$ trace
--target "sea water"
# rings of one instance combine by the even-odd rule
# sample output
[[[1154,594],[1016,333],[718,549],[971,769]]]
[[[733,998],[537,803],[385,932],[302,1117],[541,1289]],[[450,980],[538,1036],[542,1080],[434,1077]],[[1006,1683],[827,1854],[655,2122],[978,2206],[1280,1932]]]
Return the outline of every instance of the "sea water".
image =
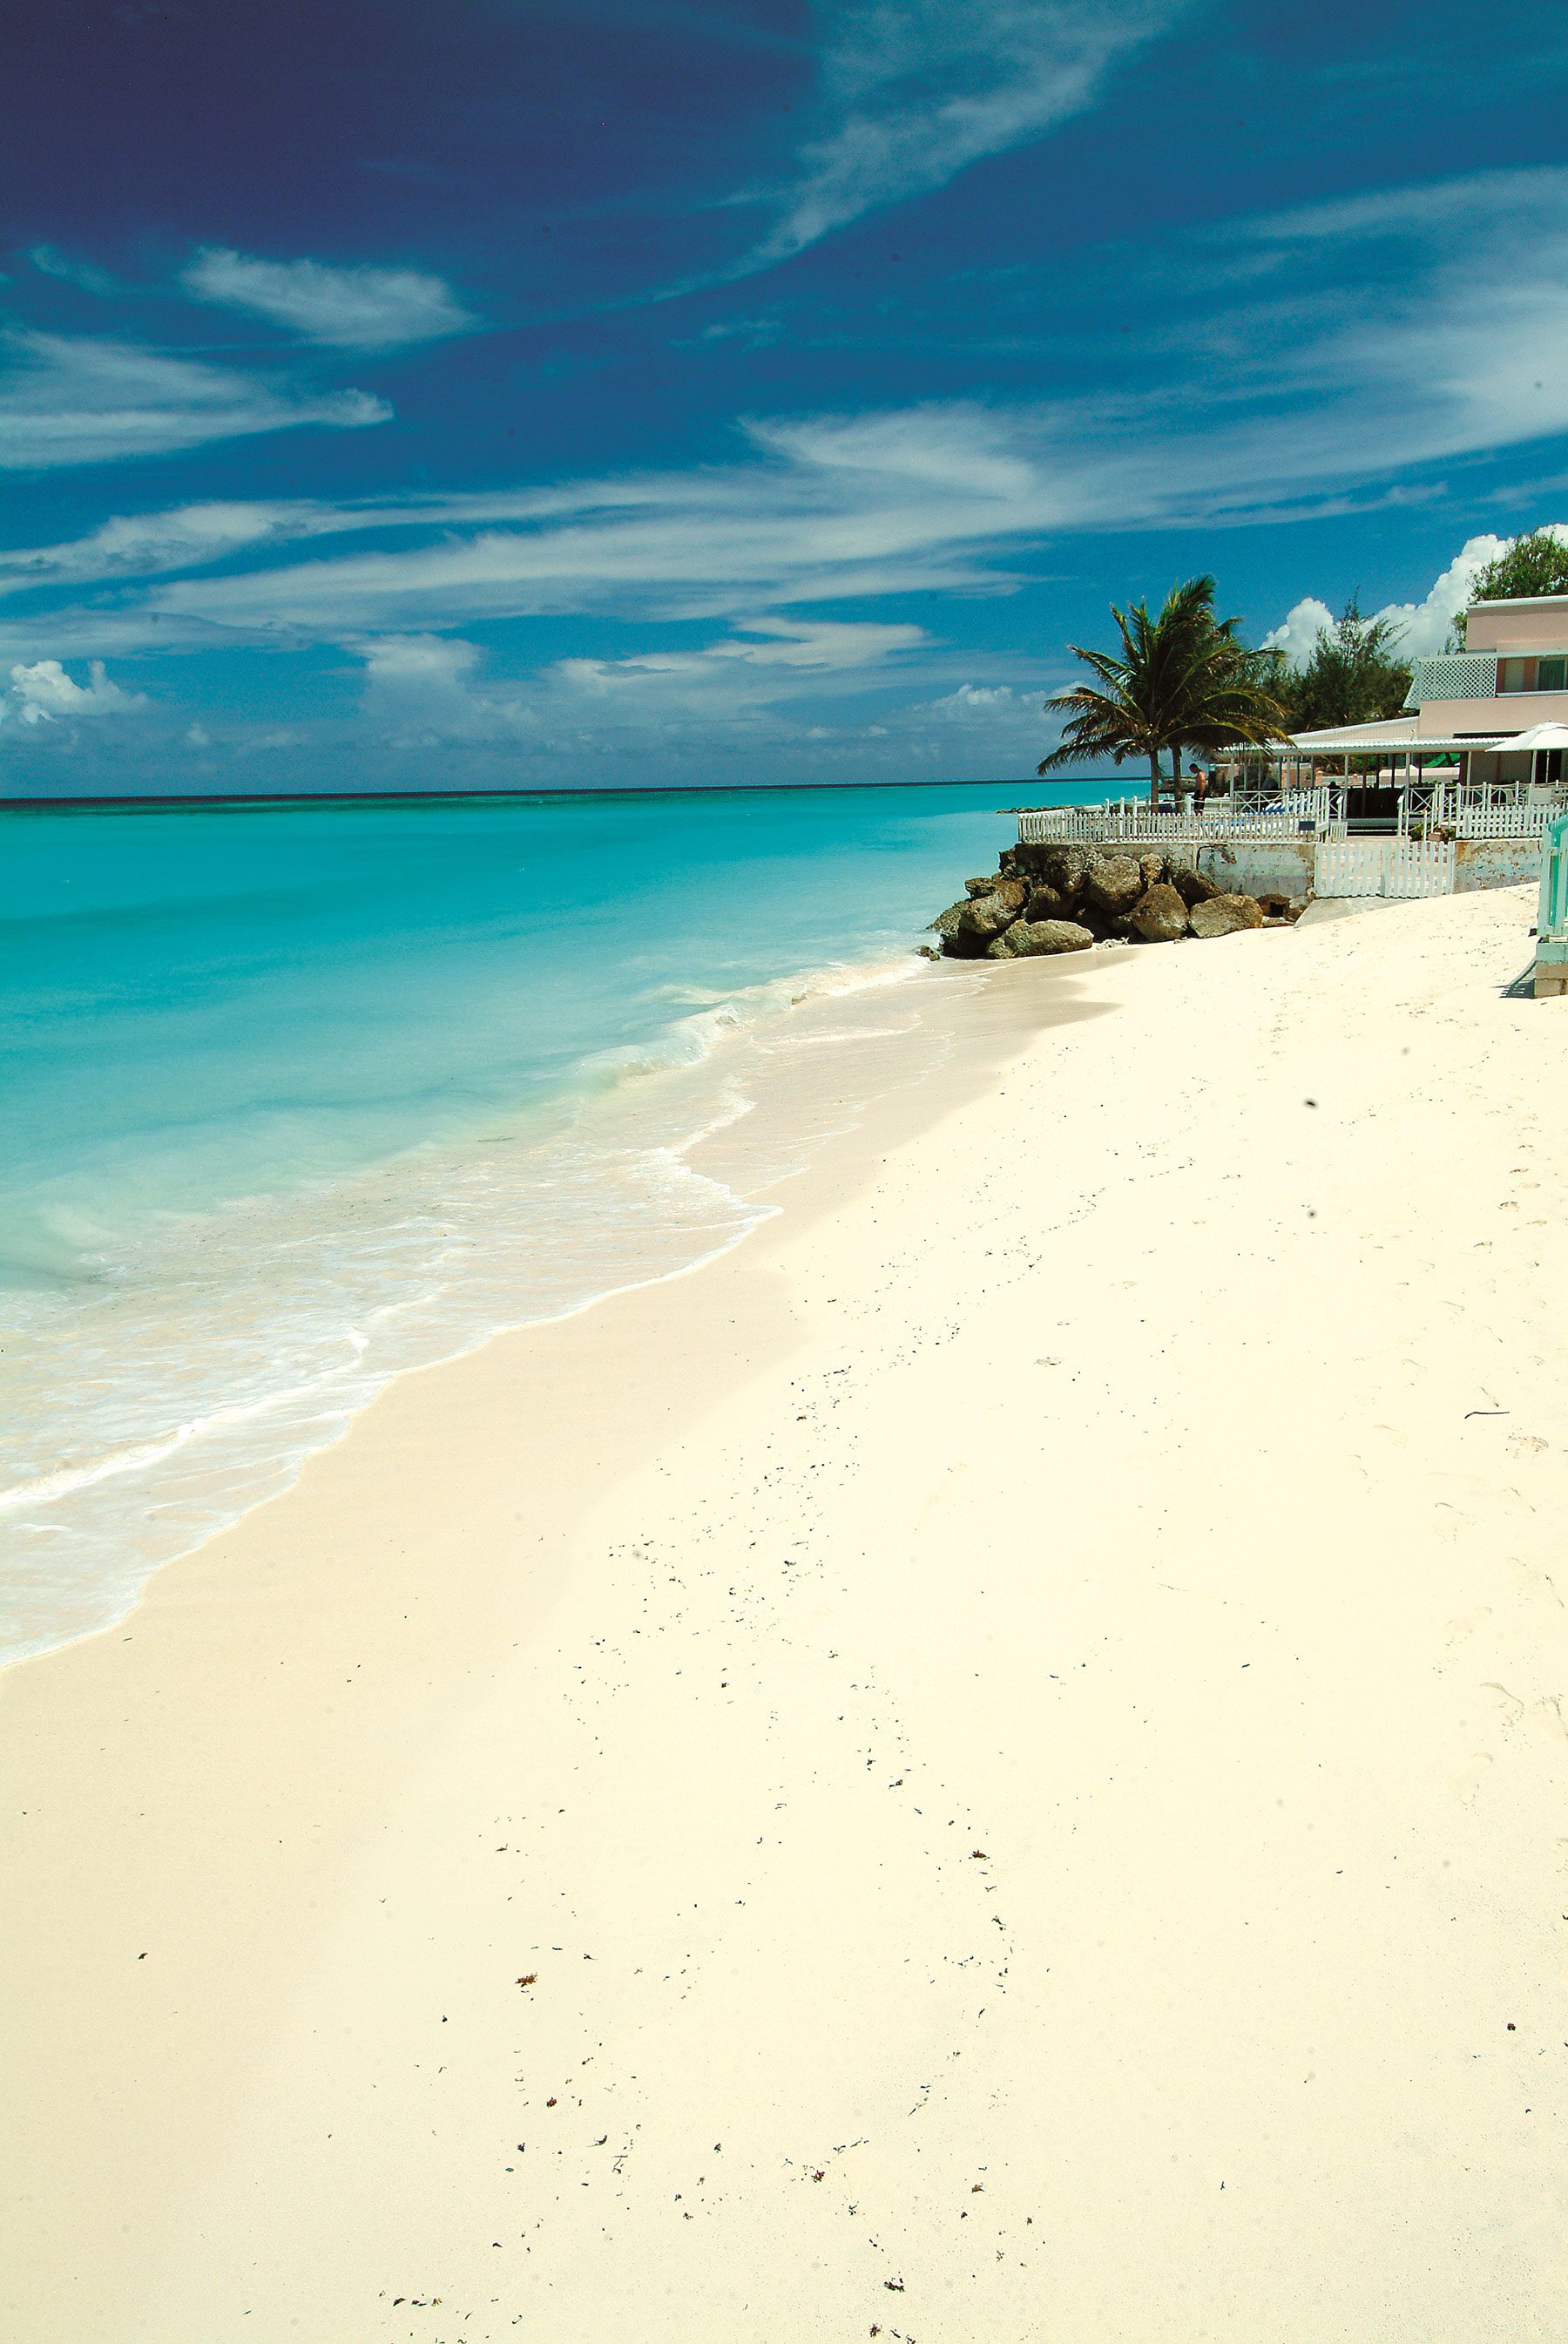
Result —
[[[699,1136],[749,1112],[782,1045],[845,1047],[919,1022],[919,985],[946,978],[913,952],[924,925],[1014,833],[1000,811],[1018,786],[991,785],[54,809],[0,813],[0,1653],[38,1651],[118,1618],[151,1570],[279,1489],[393,1374],[702,1259],[772,1210],[767,1190],[815,1144],[811,1129],[740,1193],[690,1164]]]

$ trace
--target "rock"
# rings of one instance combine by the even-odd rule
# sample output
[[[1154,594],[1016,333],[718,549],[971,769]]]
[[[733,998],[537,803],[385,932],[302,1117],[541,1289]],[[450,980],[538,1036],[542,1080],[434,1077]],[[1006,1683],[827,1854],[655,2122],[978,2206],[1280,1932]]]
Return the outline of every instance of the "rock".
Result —
[[[1022,914],[1028,893],[1022,882],[1008,879],[998,883],[986,894],[971,897],[960,909],[955,930],[960,934],[968,934],[988,942]]]
[[[1263,915],[1257,903],[1248,895],[1222,894],[1192,904],[1189,916],[1192,933],[1201,938],[1211,939],[1247,928],[1262,926]]]
[[[950,906],[929,924],[928,933],[937,933],[945,939],[950,936],[956,929],[960,916],[967,907],[968,898]]]
[[[968,878],[964,883],[967,895],[970,900],[993,893],[1000,883],[997,874]]]
[[[1167,864],[1163,853],[1150,852],[1143,854],[1137,858],[1142,876],[1145,890],[1150,890],[1165,881]]]
[[[1176,888],[1164,883],[1151,885],[1130,914],[1131,927],[1143,939],[1152,942],[1173,941],[1185,935],[1190,928],[1187,907]]]
[[[1092,850],[1086,844],[1030,844],[1014,849],[1011,868],[1056,891],[1065,900],[1070,901],[1081,893]]]
[[[1192,863],[1180,861],[1172,857],[1169,871],[1170,883],[1175,887],[1188,905],[1217,896],[1223,891]]]
[[[1298,917],[1305,904],[1282,894],[1273,893],[1261,894],[1257,900],[1265,923],[1290,923]]]
[[[1129,913],[1145,890],[1143,874],[1136,858],[1130,854],[1114,851],[1104,853],[1091,851],[1083,877],[1083,892],[1091,905],[1110,921]]]
[[[1072,922],[1055,919],[1036,920],[1018,920],[988,947],[988,956],[1004,958],[1048,955],[1090,949],[1094,940],[1089,930]]]
[[[1032,889],[1027,900],[1023,916],[1030,923],[1062,917],[1068,907],[1067,899],[1052,887],[1046,884],[1039,884]]]

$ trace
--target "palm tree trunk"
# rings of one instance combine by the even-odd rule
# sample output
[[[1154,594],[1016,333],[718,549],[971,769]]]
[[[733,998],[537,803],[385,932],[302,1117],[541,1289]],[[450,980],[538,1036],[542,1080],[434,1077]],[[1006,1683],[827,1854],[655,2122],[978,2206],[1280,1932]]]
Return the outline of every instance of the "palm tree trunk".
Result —
[[[1173,804],[1179,812],[1182,803],[1181,773],[1181,743],[1171,743],[1173,793]]]
[[[1151,802],[1154,811],[1158,811],[1161,783],[1161,771],[1158,749],[1151,749],[1150,753],[1151,772]]]

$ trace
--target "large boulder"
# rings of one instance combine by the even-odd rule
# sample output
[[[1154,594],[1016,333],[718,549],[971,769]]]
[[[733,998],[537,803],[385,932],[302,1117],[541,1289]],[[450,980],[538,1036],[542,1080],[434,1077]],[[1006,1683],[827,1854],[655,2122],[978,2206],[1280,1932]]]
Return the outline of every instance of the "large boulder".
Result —
[[[1038,884],[1030,891],[1023,915],[1026,920],[1032,922],[1063,917],[1068,910],[1068,899],[1049,884]]]
[[[1081,892],[1085,873],[1093,849],[1085,844],[1077,843],[1029,843],[1010,851],[1010,869],[1051,888],[1065,900],[1071,901]]]
[[[992,874],[969,878],[964,882],[967,897],[971,900],[990,894],[997,888],[1000,883],[999,874]]]
[[[1223,891],[1200,870],[1195,862],[1181,860],[1173,856],[1171,860],[1168,874],[1169,880],[1188,905],[1215,897]]]
[[[1137,857],[1146,891],[1166,881],[1167,859],[1162,852],[1145,852]]]
[[[1189,915],[1191,932],[1201,938],[1209,939],[1262,925],[1263,915],[1256,900],[1245,894],[1222,894],[1192,904]]]
[[[1176,941],[1188,933],[1189,920],[1187,907],[1176,888],[1164,883],[1150,885],[1129,916],[1131,929],[1147,942]]]
[[[968,905],[968,897],[950,905],[929,924],[928,933],[936,933],[943,938],[944,942],[955,933],[960,917]]]
[[[1029,891],[1021,881],[1009,879],[997,882],[988,893],[972,896],[960,909],[957,930],[988,941],[1022,915]]]
[[[1094,940],[1089,930],[1072,922],[1056,919],[1017,921],[988,946],[988,957],[1005,958],[1048,955],[1090,949]]]
[[[1109,921],[1127,914],[1145,891],[1145,880],[1138,860],[1129,853],[1091,851],[1083,876],[1083,893],[1090,905]]]

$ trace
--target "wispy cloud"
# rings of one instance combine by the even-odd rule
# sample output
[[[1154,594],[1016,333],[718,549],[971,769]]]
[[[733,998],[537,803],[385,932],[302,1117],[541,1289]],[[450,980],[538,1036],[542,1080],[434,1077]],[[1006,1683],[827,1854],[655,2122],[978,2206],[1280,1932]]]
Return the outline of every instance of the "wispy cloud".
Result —
[[[163,571],[195,568],[274,542],[296,541],[327,528],[346,526],[347,517],[339,510],[303,500],[280,503],[212,502],[137,516],[113,516],[84,537],[55,544],[0,553],[0,592],[92,581],[145,578]]]
[[[110,297],[118,290],[113,281],[103,273],[62,253],[46,243],[32,247],[27,256],[38,272],[58,280],[67,282],[96,297]]]
[[[354,389],[323,395],[297,392],[246,375],[125,344],[16,331],[0,340],[5,364],[0,375],[0,467],[15,470],[97,463],[171,453],[217,440],[312,425],[350,429],[386,420],[393,411],[383,400]]]
[[[165,641],[218,636],[338,641],[381,632],[413,638],[520,616],[595,611],[641,619],[748,618],[786,606],[883,593],[1008,591],[1039,566],[1041,547],[1069,531],[1185,525],[1239,526],[1412,496],[1411,470],[1568,428],[1568,173],[1414,191],[1405,207],[1382,197],[1377,217],[1398,220],[1400,270],[1380,273],[1377,300],[1333,289],[1334,254],[1366,227],[1361,207],[1314,207],[1309,216],[1251,224],[1255,246],[1308,252],[1332,294],[1314,295],[1302,262],[1277,291],[1251,289],[1223,328],[1234,347],[1221,363],[1208,344],[1171,357],[1166,381],[1039,405],[948,401],[893,412],[755,419],[742,427],[729,464],[370,505],[309,502],[201,507],[114,524],[66,545],[0,557],[0,578],[32,583],[185,569],[141,598],[140,624]],[[361,543],[313,560],[277,561],[285,542],[354,533]],[[1171,272],[1230,265],[1202,236],[1167,254]],[[783,634],[764,640],[770,657],[792,657]],[[97,651],[126,642],[123,631],[81,645]],[[235,575],[198,574],[220,552]]]
[[[477,322],[462,308],[441,278],[416,270],[327,265],[308,258],[276,262],[218,248],[204,248],[183,273],[182,283],[195,298],[259,315],[308,342],[325,347],[372,350],[427,342],[470,330]]]
[[[822,58],[823,127],[801,152],[799,178],[780,193],[779,222],[749,258],[753,267],[789,257],[862,215],[941,187],[969,165],[1034,138],[1092,104],[1114,65],[1172,25],[1191,0],[869,0],[834,13]]]
[[[551,673],[575,690],[599,697],[674,692],[680,697],[722,695],[730,701],[774,702],[806,688],[816,693],[827,679],[839,678],[863,684],[869,671],[881,669],[899,655],[930,646],[925,629],[911,623],[839,622],[765,617],[735,621],[733,635],[690,652],[656,652],[616,659],[568,659],[556,662]]]

